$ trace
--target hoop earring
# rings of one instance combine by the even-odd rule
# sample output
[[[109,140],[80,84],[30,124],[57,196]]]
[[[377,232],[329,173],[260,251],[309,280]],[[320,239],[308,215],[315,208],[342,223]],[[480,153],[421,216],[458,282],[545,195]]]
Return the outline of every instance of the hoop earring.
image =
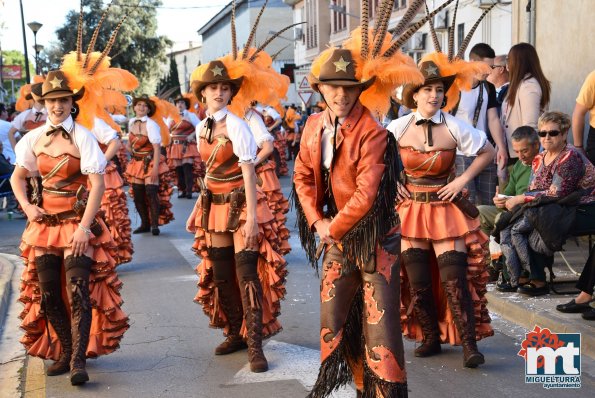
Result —
[[[72,108],[71,106],[71,110],[70,112],[71,114],[75,114],[77,111],[77,109],[73,106]]]
[[[417,100],[414,99],[413,101],[415,106],[417,106],[418,102],[417,104]]]
[[[441,108],[444,108],[445,107],[447,103],[447,100],[448,99],[444,98],[442,103]]]

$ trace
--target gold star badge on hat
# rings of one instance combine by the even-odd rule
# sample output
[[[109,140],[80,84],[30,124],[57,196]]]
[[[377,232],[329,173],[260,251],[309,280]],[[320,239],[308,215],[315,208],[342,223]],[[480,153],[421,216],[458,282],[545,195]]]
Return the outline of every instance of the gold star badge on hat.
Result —
[[[213,74],[213,76],[222,76],[222,74],[223,68],[222,68],[218,66],[213,67],[215,68],[210,69]]]
[[[53,89],[57,88],[61,88],[61,86],[63,81],[62,79],[58,79],[56,75],[53,80],[49,81],[50,85],[51,84]]]
[[[342,56],[341,56],[339,60],[332,63],[334,64],[336,68],[335,72],[337,72],[342,71],[347,73],[347,66],[352,62],[345,61]]]
[[[433,76],[438,74],[438,71],[436,66],[429,65],[425,70],[428,75],[429,76]]]

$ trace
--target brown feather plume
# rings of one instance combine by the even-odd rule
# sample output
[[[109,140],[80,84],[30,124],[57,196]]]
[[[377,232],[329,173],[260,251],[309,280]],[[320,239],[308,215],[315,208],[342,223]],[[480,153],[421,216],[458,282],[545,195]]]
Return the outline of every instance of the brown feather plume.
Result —
[[[272,61],[275,61],[276,59],[280,54],[280,53],[292,45],[290,43],[272,55],[271,56]]]
[[[447,0],[446,2],[416,23],[413,25],[404,33],[396,40],[393,43],[387,51],[383,55],[384,57],[388,57],[393,55],[413,34],[431,18],[433,18],[436,14],[442,10],[447,6],[454,0]]]
[[[83,26],[83,1],[81,0],[80,3],[80,10],[78,23],[77,34],[76,50],[77,56],[76,58],[79,63],[82,59],[82,40],[83,32],[82,34]]]
[[[372,58],[376,57],[379,53],[383,42],[384,42],[385,35],[388,28],[388,24],[392,11],[394,3],[394,0],[384,0],[382,4],[381,11],[380,9],[381,14],[378,18],[380,19],[379,30],[374,32],[374,45],[371,56]]]
[[[90,75],[94,74],[96,70],[99,66],[103,60],[110,52],[115,42],[118,33],[122,25],[132,11],[137,9],[134,7],[127,13],[124,16],[118,24],[109,39],[104,50],[102,52],[100,56],[92,67],[89,71]]]
[[[438,40],[437,34],[434,27],[433,18],[430,18],[428,21],[430,28],[431,35],[434,47],[437,52],[441,52],[441,48],[440,44]],[[427,4],[425,4],[426,14],[430,14]]]
[[[268,3],[268,0],[265,0],[261,9],[256,19],[249,35],[243,51],[242,54],[242,59],[246,59],[248,55],[248,51],[255,36],[257,27],[260,19]]]
[[[456,25],[456,18],[459,1],[460,0],[457,0],[455,4],[454,13],[453,12],[452,22],[451,26],[448,31],[448,60],[451,62],[454,54],[454,33]]]
[[[235,14],[236,6],[236,2],[237,1],[233,0],[232,4],[231,19],[231,34],[232,46],[232,50],[233,60],[237,59],[237,46],[236,25]]]
[[[362,0],[361,19],[361,29],[362,35],[361,42],[362,40],[361,52],[362,60],[366,60],[368,56],[368,41],[369,19],[369,0]]]
[[[108,14],[110,7],[112,6],[113,0],[108,5],[104,12],[102,14],[97,26],[94,31],[91,39],[88,46],[87,50],[84,64],[83,69],[87,68],[90,59],[90,55],[93,51],[102,25],[104,21]]]
[[[258,54],[276,38],[278,37],[290,28],[306,23],[307,22],[299,22],[290,25],[282,29],[266,40],[262,45],[258,47],[255,53],[250,57],[248,61],[252,62],[256,59]],[[244,48],[243,53],[249,54],[248,53],[248,49]]]
[[[456,57],[462,59],[466,50],[466,49],[469,44],[472,37],[479,25],[483,19],[494,7],[497,3],[493,3],[489,8],[484,11],[476,22],[470,30],[465,38],[461,44]]]
[[[409,6],[401,20],[397,25],[394,32],[394,37],[397,37],[402,34],[405,29],[413,19],[417,13],[418,10],[422,3],[425,3],[425,0],[414,0]],[[427,4],[426,7],[427,9]]]

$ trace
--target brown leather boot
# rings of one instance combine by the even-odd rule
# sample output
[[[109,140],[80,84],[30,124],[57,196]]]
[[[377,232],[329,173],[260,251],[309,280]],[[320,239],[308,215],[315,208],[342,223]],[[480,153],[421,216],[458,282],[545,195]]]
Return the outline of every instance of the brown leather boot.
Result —
[[[215,355],[226,355],[247,348],[247,344],[241,336],[240,332],[243,320],[242,305],[239,289],[236,282],[234,256],[234,248],[230,246],[228,247],[212,247],[207,249],[208,253],[208,259],[212,262],[213,276],[215,285],[216,303],[218,302],[229,323],[229,327],[226,340],[224,341],[215,348]]]
[[[159,202],[158,191],[158,185],[148,184],[146,187],[147,196],[150,215],[151,229],[151,233],[156,236],[160,234],[159,225],[160,206]]]
[[[86,368],[86,352],[89,342],[92,317],[92,308],[90,299],[89,282],[89,275],[93,260],[85,255],[76,257],[68,256],[65,260],[65,267],[71,295],[72,306],[71,311],[71,329],[73,344],[73,352],[70,364],[71,385],[77,385],[84,384],[89,378]]]
[[[461,337],[461,342],[463,349],[464,359],[463,363],[464,367],[475,368],[481,364],[485,363],[485,358],[478,350],[476,341],[475,328],[475,320],[472,300],[466,284],[466,280],[457,279],[444,282],[442,284],[447,294],[448,303],[453,315],[456,328]]]
[[[46,316],[48,321],[56,332],[62,348],[59,359],[47,368],[46,373],[47,376],[54,376],[66,373],[70,370],[70,363],[72,352],[72,345],[70,321],[62,298],[61,289],[61,276],[62,258],[58,256],[50,254],[39,256],[35,260],[37,270],[40,277],[40,287],[42,295],[41,300],[41,310]],[[47,282],[46,279],[50,274],[54,275]]]
[[[251,371],[257,373],[268,371],[268,363],[262,349],[263,330],[262,313],[263,291],[257,272],[257,264],[259,253],[255,251],[248,251],[244,250],[236,254],[236,267],[238,274],[238,279],[242,278],[240,283],[242,300],[247,329],[247,334],[248,354]]]
[[[414,350],[415,357],[429,357],[441,353],[440,333],[437,320],[437,316],[431,287],[427,287],[422,289],[412,290],[412,294],[413,310],[422,330],[423,336],[422,344]]]
[[[141,221],[141,225],[132,232],[134,234],[149,232],[150,230],[149,210],[148,209],[146,195],[146,189],[144,184],[131,184],[134,198],[134,202],[136,209],[139,214]]]

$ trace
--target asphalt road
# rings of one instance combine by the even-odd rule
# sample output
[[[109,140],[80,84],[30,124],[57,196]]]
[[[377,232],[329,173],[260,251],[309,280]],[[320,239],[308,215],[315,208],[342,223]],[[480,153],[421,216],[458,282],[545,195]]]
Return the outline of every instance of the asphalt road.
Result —
[[[318,281],[314,272],[307,264],[294,227],[294,218],[291,213],[288,225],[292,233],[292,251],[287,257],[289,268],[286,299],[282,305],[281,321],[285,330],[266,343],[265,350],[271,369],[262,375],[248,372],[246,351],[226,356],[213,356],[213,349],[222,339],[221,331],[210,329],[200,306],[193,302],[196,291],[197,277],[193,269],[199,260],[191,253],[192,235],[184,230],[185,219],[195,201],[173,197],[176,221],[162,228],[160,237],[134,235],[135,253],[133,262],[119,267],[120,278],[124,283],[122,293],[125,303],[123,308],[131,317],[131,327],[123,339],[120,350],[111,355],[87,362],[91,380],[83,387],[71,387],[67,376],[45,378],[43,385],[46,397],[97,397],[107,398],[136,397],[212,397],[223,398],[304,397],[317,376],[319,355],[318,348],[319,322]],[[540,385],[525,384],[523,359],[517,355],[525,330],[494,315],[495,336],[480,342],[479,347],[486,357],[486,364],[475,370],[462,368],[462,351],[460,347],[443,346],[443,355],[425,359],[413,357],[414,342],[405,342],[410,397],[591,397],[595,387],[595,363],[583,356],[582,369],[582,388],[573,390],[545,389]],[[5,242],[18,242],[23,222],[0,220],[1,237]],[[7,322],[1,345],[15,344],[15,322]],[[335,397],[355,397],[354,388],[348,387],[336,393]],[[281,182],[287,195],[290,187],[290,177],[284,177]],[[133,225],[138,222],[133,211]],[[8,343],[5,336],[13,336]]]

